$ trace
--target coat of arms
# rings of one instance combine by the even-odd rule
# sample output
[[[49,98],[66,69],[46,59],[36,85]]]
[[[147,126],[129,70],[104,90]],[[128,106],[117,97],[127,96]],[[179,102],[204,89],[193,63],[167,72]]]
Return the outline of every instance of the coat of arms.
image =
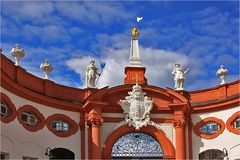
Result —
[[[125,121],[130,125],[128,126],[133,126],[134,128],[138,130],[142,127],[147,125],[150,121],[149,115],[151,110],[153,106],[153,102],[149,97],[145,96],[147,94],[144,92],[142,92],[142,87],[139,85],[137,84],[132,87],[132,91],[127,93],[130,95],[126,97],[125,98],[124,100],[120,100],[119,103],[124,111],[125,117]]]

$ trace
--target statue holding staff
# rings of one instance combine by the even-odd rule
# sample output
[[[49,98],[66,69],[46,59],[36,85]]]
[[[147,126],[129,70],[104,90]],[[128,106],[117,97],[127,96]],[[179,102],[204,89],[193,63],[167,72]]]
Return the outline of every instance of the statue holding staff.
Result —
[[[189,67],[187,70],[184,70],[180,65],[180,64],[175,64],[175,68],[173,69],[172,73],[174,76],[175,88],[174,86],[175,90],[184,90],[183,86],[185,78],[185,74],[189,71]]]
[[[98,69],[95,65],[95,61],[93,60],[92,59],[86,69],[85,73],[86,77],[86,87],[89,88],[95,88],[96,86],[95,82],[98,74],[99,77],[100,75],[97,71]]]

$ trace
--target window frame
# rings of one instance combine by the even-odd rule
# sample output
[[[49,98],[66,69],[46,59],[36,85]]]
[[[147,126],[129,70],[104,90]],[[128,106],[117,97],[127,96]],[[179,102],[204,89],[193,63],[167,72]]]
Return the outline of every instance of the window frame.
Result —
[[[62,119],[57,120],[51,121],[51,125],[53,129],[54,128],[56,131],[61,132],[68,132],[69,131],[71,127],[69,123]],[[56,128],[54,127],[53,126],[53,122],[57,123],[56,124]],[[67,124],[67,128],[66,126],[63,125],[66,124]],[[68,130],[63,129],[66,127],[67,129]],[[60,126],[57,125],[58,123],[59,125]]]
[[[11,114],[11,110],[9,108],[7,104],[4,100],[1,100],[1,117],[2,117],[2,113],[4,116],[3,117],[6,117],[10,115]],[[2,111],[2,107],[5,108],[5,112],[3,113]],[[6,114],[6,112],[7,112],[7,113]]]
[[[61,137],[68,137],[76,133],[77,132],[79,127],[77,123],[73,120],[67,116],[63,114],[54,114],[50,116],[46,119],[46,125],[49,130],[50,131],[55,135]],[[69,130],[65,132],[60,132],[54,129],[51,124],[53,124],[50,122],[54,121],[58,121],[56,120],[62,120],[68,123],[69,125]]]
[[[210,121],[204,125],[203,124],[200,128],[200,132],[207,135],[211,135],[217,133],[221,128],[221,127],[218,123],[211,121]],[[214,129],[214,125],[215,127],[217,124],[217,129],[219,130],[212,130],[212,132],[210,131],[209,133],[203,132],[201,131],[203,130],[202,127],[207,126],[209,126],[209,128],[207,127],[205,128],[211,129],[209,130]]]
[[[228,131],[238,135],[240,135],[240,130],[236,128],[232,125],[235,125],[233,124],[237,117],[240,116],[240,111],[235,112],[231,117],[229,117],[226,123],[226,127],[228,130]]]
[[[42,113],[40,113],[37,109],[30,105],[25,105],[21,107],[20,107],[17,112],[17,117],[20,124],[22,124],[23,127],[27,130],[31,132],[35,132],[41,129],[45,126],[45,119]],[[35,126],[31,126],[27,125],[23,119],[22,120],[22,116],[23,112],[27,112],[25,111],[29,111],[31,112],[39,119],[39,123]]]
[[[37,126],[40,122],[39,118],[33,113],[32,112],[28,110],[29,111],[23,111],[21,114],[21,118],[24,122],[24,123],[30,127],[32,127]],[[23,115],[27,116],[26,122],[25,119],[24,121],[22,117]],[[35,122],[33,123],[35,123],[33,126],[31,122],[32,118]],[[28,113],[29,112],[31,113]]]
[[[224,124],[223,120],[213,117],[210,117],[206,118],[202,120],[194,125],[193,129],[196,135],[204,139],[213,139],[217,137],[221,134],[222,134],[225,129],[225,122]],[[200,128],[210,122],[214,122],[216,123],[220,126],[220,130],[215,133],[211,134],[207,134],[200,132]]]
[[[10,110],[10,114],[7,116],[2,117],[1,115],[0,120],[4,123],[8,123],[12,121],[16,118],[17,114],[15,106],[9,97],[5,94],[1,92],[1,101],[4,101],[9,109]]]
[[[238,117],[233,121],[233,127],[239,130],[240,130],[240,116],[236,116]],[[238,126],[237,127],[237,125],[238,125]]]
[[[38,158],[34,157],[26,156],[22,156],[22,159],[25,160],[38,160]]]
[[[1,154],[1,158],[2,160],[6,159],[10,159],[10,154],[6,152],[0,152]],[[4,159],[2,159],[2,154],[4,157]]]

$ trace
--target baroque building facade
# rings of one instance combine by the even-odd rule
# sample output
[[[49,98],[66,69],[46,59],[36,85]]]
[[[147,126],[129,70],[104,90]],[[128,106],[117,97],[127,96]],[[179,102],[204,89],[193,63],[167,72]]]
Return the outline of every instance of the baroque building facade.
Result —
[[[57,84],[47,79],[41,79],[29,73],[24,69],[14,63],[1,54],[1,159],[97,159],[191,159],[240,159],[240,132],[239,89],[240,81],[226,83],[207,89],[194,91],[176,90],[169,88],[164,89],[157,86],[148,85],[145,75],[146,68],[141,65],[138,45],[137,30],[133,31],[133,36],[131,42],[130,63],[125,69],[125,77],[123,85],[113,87],[77,89]]]

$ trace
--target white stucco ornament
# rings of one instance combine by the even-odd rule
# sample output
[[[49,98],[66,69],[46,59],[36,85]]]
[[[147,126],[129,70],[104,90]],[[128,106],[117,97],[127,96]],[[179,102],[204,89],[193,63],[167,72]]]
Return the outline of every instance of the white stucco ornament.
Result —
[[[221,85],[224,84],[225,84],[225,78],[228,74],[228,70],[223,67],[225,66],[221,65],[217,72],[216,71],[216,75],[221,79]]]
[[[128,126],[132,126],[137,130],[139,130],[141,127],[146,126],[150,123],[150,118],[149,116],[153,106],[153,99],[152,101],[149,97],[145,96],[147,94],[144,92],[142,92],[142,87],[139,85],[137,84],[132,87],[132,91],[127,93],[130,95],[126,97],[125,98],[124,100],[120,100],[119,103],[124,111],[125,117],[125,122],[130,125]]]
[[[51,64],[49,64],[48,60],[46,60],[40,65],[40,69],[44,72],[44,79],[49,79],[48,75],[51,71],[52,73],[53,68]]]
[[[22,59],[25,55],[25,51],[24,50],[20,48],[19,44],[16,44],[14,48],[12,48],[10,54],[14,57],[15,61],[15,65],[18,66],[19,64],[20,59]]]

